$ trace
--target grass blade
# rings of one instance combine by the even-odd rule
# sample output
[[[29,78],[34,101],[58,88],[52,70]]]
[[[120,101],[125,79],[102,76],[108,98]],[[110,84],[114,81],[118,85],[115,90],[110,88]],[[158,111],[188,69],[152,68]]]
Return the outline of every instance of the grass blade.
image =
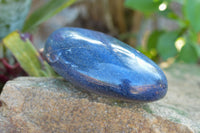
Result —
[[[55,73],[48,64],[44,61],[40,60],[40,55],[28,39],[24,41],[25,40],[22,40],[19,33],[15,31],[14,31],[4,38],[3,41],[4,45],[10,50],[20,64],[23,69],[31,76],[41,77],[42,76],[55,76]]]
[[[49,1],[49,2],[38,9],[33,13],[32,13],[26,21],[25,23],[22,31],[25,32],[30,32],[32,30],[37,26],[45,21],[58,13],[75,2],[77,0],[53,0]]]

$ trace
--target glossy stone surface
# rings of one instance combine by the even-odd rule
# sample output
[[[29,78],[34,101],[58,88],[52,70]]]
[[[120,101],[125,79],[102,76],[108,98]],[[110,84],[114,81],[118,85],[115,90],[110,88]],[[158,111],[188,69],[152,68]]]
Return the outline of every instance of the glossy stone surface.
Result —
[[[160,68],[152,61],[143,54],[124,43],[112,37],[99,32],[78,28],[62,28],[57,30],[50,35],[45,45],[44,54],[46,59],[56,72],[62,76],[68,81],[69,81],[74,85],[89,91],[99,94],[123,100],[134,101],[140,101],[144,102],[153,101],[163,98],[166,94],[167,90],[167,80],[164,74]]]

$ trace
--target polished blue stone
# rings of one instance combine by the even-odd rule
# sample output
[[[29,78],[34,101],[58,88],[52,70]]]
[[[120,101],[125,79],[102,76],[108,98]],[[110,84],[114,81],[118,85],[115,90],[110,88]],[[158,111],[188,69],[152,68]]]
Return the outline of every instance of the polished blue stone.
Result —
[[[167,80],[162,70],[152,61],[143,54],[124,43],[112,37],[102,33],[90,30],[79,28],[62,28],[57,30],[50,35],[45,45],[44,53],[45,57],[48,62],[58,74],[62,76],[76,86],[95,93],[123,100],[134,101],[144,101],[142,102],[154,101],[162,98],[166,95],[167,89]]]

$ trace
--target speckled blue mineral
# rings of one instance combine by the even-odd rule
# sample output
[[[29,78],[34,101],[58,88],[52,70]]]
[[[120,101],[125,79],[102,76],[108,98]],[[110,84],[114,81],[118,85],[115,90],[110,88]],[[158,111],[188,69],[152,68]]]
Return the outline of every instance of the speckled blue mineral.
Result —
[[[167,80],[162,70],[152,61],[143,54],[124,43],[112,37],[102,33],[90,30],[79,28],[61,28],[52,33],[47,40],[45,45],[44,54],[47,61],[59,75],[63,76],[66,80],[70,82],[74,85],[96,94],[103,95],[115,98],[122,100],[131,101],[135,101],[148,102],[157,100],[162,98],[166,95],[167,89]]]

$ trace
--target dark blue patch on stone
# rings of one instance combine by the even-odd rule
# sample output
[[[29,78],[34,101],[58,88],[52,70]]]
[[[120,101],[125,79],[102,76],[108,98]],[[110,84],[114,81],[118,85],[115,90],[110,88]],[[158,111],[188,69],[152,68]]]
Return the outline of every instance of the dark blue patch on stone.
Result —
[[[45,57],[48,62],[58,74],[62,76],[76,86],[87,90],[91,92],[124,100],[135,101],[144,101],[142,102],[154,101],[162,98],[166,95],[167,89],[167,80],[164,74],[160,68],[152,61],[143,54],[124,43],[112,37],[102,33],[90,30],[78,28],[62,28],[57,30],[50,35],[45,45],[44,53]]]

